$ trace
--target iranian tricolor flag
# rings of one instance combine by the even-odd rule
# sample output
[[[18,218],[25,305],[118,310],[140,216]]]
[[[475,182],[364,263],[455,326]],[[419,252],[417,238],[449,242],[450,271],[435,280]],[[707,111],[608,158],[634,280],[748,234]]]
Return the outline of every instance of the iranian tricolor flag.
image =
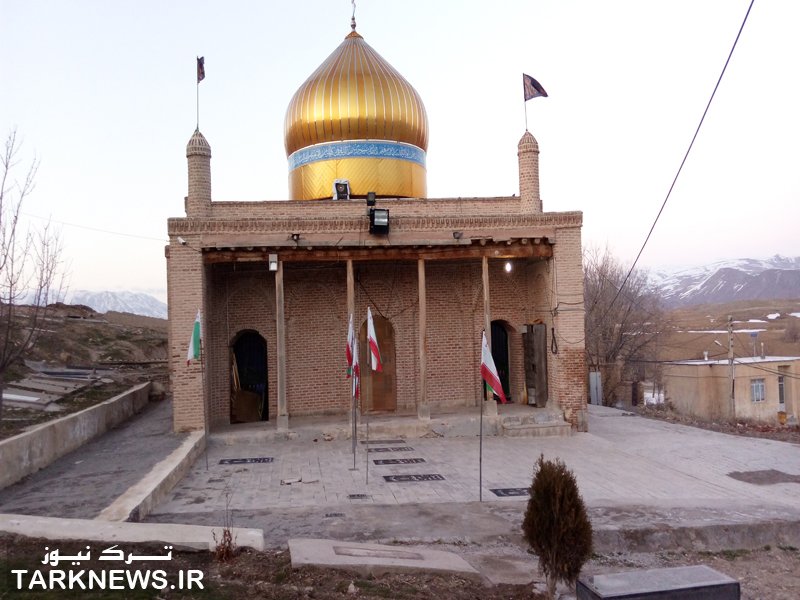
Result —
[[[196,360],[200,358],[201,346],[201,314],[199,308],[194,323],[187,353],[187,367],[191,362],[192,360]]]
[[[349,323],[347,336],[346,353],[347,368],[346,373],[347,378],[351,377],[352,372],[353,368],[353,346],[354,338],[353,319],[353,315],[351,314],[349,319]]]
[[[353,358],[352,367],[352,394],[355,399],[359,399],[360,389],[360,369],[358,355],[358,342],[357,337],[353,337],[352,354]]]
[[[490,350],[485,333],[483,330],[482,337],[481,364],[480,368],[481,376],[489,387],[500,399],[503,404],[507,402]]]
[[[382,372],[382,367],[381,358],[374,326],[371,310],[368,306],[368,343],[371,359],[371,366],[373,371]]]

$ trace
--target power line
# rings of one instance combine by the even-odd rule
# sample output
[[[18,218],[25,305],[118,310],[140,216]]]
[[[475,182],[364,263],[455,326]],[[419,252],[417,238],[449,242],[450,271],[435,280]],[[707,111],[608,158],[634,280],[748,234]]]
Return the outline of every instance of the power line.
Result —
[[[800,376],[791,374],[791,373],[774,370],[759,365],[755,363],[747,362],[743,362],[740,360],[734,360],[735,364],[738,364],[742,366],[752,367],[754,369],[781,376],[783,376],[788,379],[800,380]]]
[[[165,238],[158,238],[154,237],[115,231],[78,224],[63,221],[28,213],[21,213],[28,217],[38,219],[71,227],[113,235],[141,239],[158,241],[164,243],[168,243],[169,240]]]
[[[750,4],[745,15],[727,58],[698,125],[695,132],[662,204],[641,248],[635,259],[618,292],[609,306],[609,311],[618,297],[620,292],[627,282],[646,246],[663,211],[668,201],[696,140],[705,118],[709,110],[718,88],[721,82],[751,10],[754,0],[751,0]]]

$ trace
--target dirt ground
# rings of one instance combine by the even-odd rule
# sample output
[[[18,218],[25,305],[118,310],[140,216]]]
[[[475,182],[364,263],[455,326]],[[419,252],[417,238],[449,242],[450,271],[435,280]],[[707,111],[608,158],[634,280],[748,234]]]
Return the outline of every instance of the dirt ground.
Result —
[[[734,421],[705,421],[692,416],[680,414],[665,406],[648,406],[636,407],[630,410],[642,416],[719,432],[750,437],[755,437],[800,444],[800,425],[782,425],[742,420]]]
[[[5,385],[10,386],[42,369],[44,365],[55,370],[70,367],[97,370],[99,379],[87,388],[69,394],[55,403],[58,410],[46,411],[30,408],[4,406],[0,420],[0,440],[25,431],[29,427],[73,413],[108,399],[138,383],[148,381],[158,382],[159,390],[154,390],[155,395],[161,393],[168,379],[166,360],[167,354],[167,320],[116,312],[98,314],[85,306],[56,304],[49,307],[46,324],[35,345],[23,358],[10,366],[3,376]]]
[[[199,598],[332,599],[356,598],[425,599],[541,599],[543,583],[537,573],[535,584],[487,586],[484,582],[455,576],[444,576],[421,573],[389,574],[369,578],[345,571],[310,568],[292,570],[288,548],[265,552],[241,551],[228,563],[217,562],[207,552],[175,552],[167,568],[163,563],[137,562],[137,569],[166,568],[168,581],[176,581],[178,570],[196,569],[203,572],[203,591],[146,590],[110,592],[62,591],[16,591],[16,575],[11,576],[10,569],[46,569],[41,565],[46,548],[58,548],[62,554],[73,554],[89,546],[98,554],[109,545],[93,542],[55,542],[0,535],[0,598],[49,598],[57,595],[62,598],[156,598],[165,600]],[[742,598],[746,600],[795,600],[800,597],[800,550],[792,547],[766,547],[755,551],[735,550],[713,553],[691,553],[621,554],[595,556],[584,568],[585,574],[594,574],[677,566],[704,564],[740,581],[742,586]],[[121,543],[119,549],[142,554],[163,554],[162,547]],[[436,547],[469,555],[475,547]],[[563,598],[574,597],[574,592],[561,586],[559,595]],[[81,568],[97,569],[112,563],[90,563]],[[23,586],[27,587],[31,577],[24,575]]]
[[[652,554],[623,554],[596,556],[584,568],[584,573],[593,574],[619,572],[632,570],[697,565],[706,565],[741,582],[741,600],[795,600],[800,598],[800,549],[791,546],[779,547],[767,546],[757,550],[728,550],[720,552],[667,552]]]
[[[501,586],[487,588],[477,581],[454,576],[440,576],[423,573],[384,575],[372,578],[343,571],[312,568],[293,570],[288,549],[259,552],[244,550],[228,562],[218,562],[207,552],[175,552],[170,563],[138,562],[128,568],[123,564],[111,568],[166,569],[169,582],[177,581],[177,570],[197,569],[203,572],[204,589],[200,591],[181,591],[168,589],[128,590],[112,593],[76,590],[43,591],[39,585],[29,589],[32,571],[50,569],[41,564],[47,549],[58,548],[61,554],[72,555],[90,546],[98,555],[111,544],[92,542],[43,540],[0,535],[0,598],[99,598],[163,599],[216,598],[322,599],[359,598],[423,599],[466,598],[497,600],[504,598],[544,598],[531,593],[531,586]],[[127,553],[163,554],[162,546],[120,543],[118,547]],[[97,571],[112,564],[91,560],[78,568]],[[17,591],[17,576],[10,571],[25,569],[29,574],[21,574],[23,591]],[[59,569],[74,569],[78,567],[57,565]]]
[[[29,427],[74,413],[104,401],[130,388],[136,382],[123,381],[119,382],[115,381],[103,382],[98,382],[84,389],[74,392],[58,402],[61,411],[55,412],[47,412],[35,409],[5,406],[0,424],[0,439],[4,439],[26,431]]]

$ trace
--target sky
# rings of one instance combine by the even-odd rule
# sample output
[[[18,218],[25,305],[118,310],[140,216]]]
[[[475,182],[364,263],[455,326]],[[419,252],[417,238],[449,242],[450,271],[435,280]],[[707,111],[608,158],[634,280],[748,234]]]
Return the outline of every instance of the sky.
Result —
[[[166,218],[185,216],[183,202],[187,189],[185,147],[197,124],[195,56],[205,56],[206,78],[200,85],[200,128],[212,147],[212,195],[215,200],[277,200],[288,196],[286,157],[283,142],[284,112],[294,92],[350,31],[351,0],[305,0],[301,2],[180,0],[0,0],[0,135],[16,128],[25,161],[40,160],[36,189],[23,208],[28,222],[39,227],[49,218],[61,231],[71,289],[149,291],[164,300],[166,284]],[[545,211],[584,211],[583,246],[608,247],[625,264],[634,260],[666,196],[728,56],[751,0],[505,0],[493,3],[464,0],[358,0],[355,12],[359,33],[418,90],[426,107],[430,125],[428,197],[474,197],[519,194],[517,144],[526,128],[521,73],[533,75],[550,95],[527,102],[527,126],[539,142],[541,191]],[[729,258],[800,254],[800,79],[798,73],[800,5],[796,0],[756,0],[699,136],[638,265],[650,269],[699,265]]]

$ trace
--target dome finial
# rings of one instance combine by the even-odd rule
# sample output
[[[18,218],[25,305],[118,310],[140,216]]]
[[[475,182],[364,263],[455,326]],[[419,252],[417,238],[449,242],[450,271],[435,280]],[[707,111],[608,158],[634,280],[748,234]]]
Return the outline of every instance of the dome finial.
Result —
[[[356,24],[355,15],[356,5],[355,0],[351,0],[353,8],[351,19],[351,29],[354,33],[356,29]]]

